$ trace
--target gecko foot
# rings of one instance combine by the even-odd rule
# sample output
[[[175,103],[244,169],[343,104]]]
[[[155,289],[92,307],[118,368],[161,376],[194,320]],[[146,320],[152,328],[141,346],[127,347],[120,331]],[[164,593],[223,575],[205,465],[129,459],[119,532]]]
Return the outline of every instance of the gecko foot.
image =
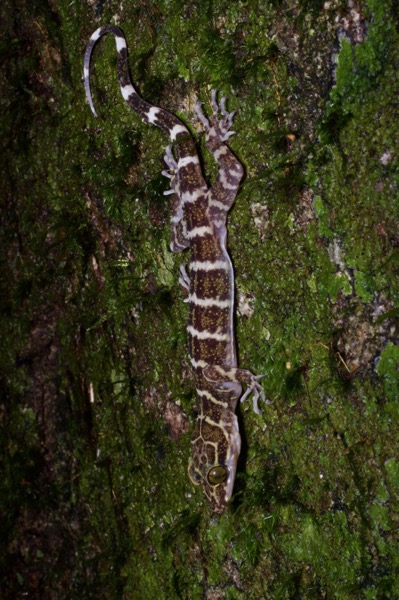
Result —
[[[178,170],[178,165],[173,155],[172,150],[170,144],[165,150],[164,160],[168,168],[167,170],[162,170],[162,175],[166,177],[171,180],[171,189],[164,192],[164,195],[169,195],[174,193],[178,193],[177,187],[175,183],[176,181],[176,174]]]
[[[211,93],[211,99],[212,117],[209,119],[205,116],[202,110],[202,103],[197,102],[195,106],[195,111],[200,121],[208,134],[210,130],[213,126],[221,141],[227,141],[229,137],[235,134],[235,132],[230,130],[233,123],[234,111],[229,113],[226,108],[227,97],[223,96],[218,105],[217,96],[217,90],[213,89]]]
[[[244,402],[252,392],[253,396],[253,410],[257,415],[262,413],[258,403],[259,399],[266,404],[272,404],[272,401],[266,400],[265,392],[262,386],[259,382],[259,379],[263,378],[265,375],[254,376],[251,372],[246,370],[238,369],[237,377],[239,381],[247,386],[246,390],[240,399],[240,402]]]

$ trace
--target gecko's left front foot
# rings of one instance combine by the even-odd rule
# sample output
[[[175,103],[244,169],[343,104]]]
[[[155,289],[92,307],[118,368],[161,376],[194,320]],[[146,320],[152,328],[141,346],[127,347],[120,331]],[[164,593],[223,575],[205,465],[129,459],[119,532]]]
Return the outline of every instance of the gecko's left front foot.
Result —
[[[204,377],[210,382],[220,391],[231,391],[236,390],[237,400],[240,395],[242,390],[242,385],[246,386],[246,390],[239,400],[243,402],[252,392],[253,396],[253,409],[256,414],[262,414],[258,404],[259,399],[266,404],[271,404],[272,402],[267,400],[265,394],[264,390],[259,381],[264,375],[255,376],[249,370],[237,368],[225,369],[220,366],[214,366],[208,365],[204,370]]]
[[[266,404],[271,404],[272,402],[266,399],[265,392],[262,386],[258,381],[265,376],[263,375],[255,376],[249,371],[241,369],[238,369],[237,379],[248,387],[240,399],[240,402],[244,402],[251,393],[253,393],[253,411],[257,414],[261,414],[262,412],[258,404],[259,399]]]

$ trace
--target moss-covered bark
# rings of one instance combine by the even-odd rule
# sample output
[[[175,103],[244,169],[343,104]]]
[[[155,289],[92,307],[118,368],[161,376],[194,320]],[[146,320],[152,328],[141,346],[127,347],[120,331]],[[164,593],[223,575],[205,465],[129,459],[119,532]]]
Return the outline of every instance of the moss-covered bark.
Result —
[[[60,599],[89,598],[280,599],[303,598],[399,598],[399,441],[398,249],[399,245],[399,56],[398,11],[394,0],[201,1],[87,2],[18,0],[2,4],[1,79],[2,84],[1,305],[1,485],[1,598]],[[230,96],[230,107],[237,110],[232,146],[246,168],[246,178],[229,220],[229,245],[235,265],[238,303],[237,332],[241,365],[265,376],[264,385],[271,403],[259,417],[245,403],[239,415],[244,442],[233,502],[223,517],[212,517],[201,491],[193,489],[186,474],[196,399],[186,352],[186,307],[177,283],[180,257],[169,253],[168,197],[163,196],[162,149],[167,141],[160,130],[143,125],[124,104],[117,88],[114,41],[104,40],[94,54],[93,86],[99,119],[94,121],[85,102],[81,79],[83,46],[97,25],[117,21],[128,38],[133,79],[144,98],[192,120],[195,96],[207,101],[212,86]],[[205,153],[205,165],[210,181],[216,170],[211,159]]]

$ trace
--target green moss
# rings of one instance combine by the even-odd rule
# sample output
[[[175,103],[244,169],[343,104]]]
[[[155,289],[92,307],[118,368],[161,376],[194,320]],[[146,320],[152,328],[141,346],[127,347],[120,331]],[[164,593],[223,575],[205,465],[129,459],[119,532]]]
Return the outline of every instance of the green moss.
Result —
[[[389,342],[382,352],[377,367],[377,372],[383,379],[385,392],[388,399],[393,400],[397,400],[399,392],[399,374],[398,370],[399,360],[399,347],[394,344]]]
[[[370,289],[372,284],[371,282],[367,282],[367,278],[363,272],[359,271],[355,271],[354,276],[355,274],[355,289],[356,293],[362,301],[366,302],[370,302],[372,300],[373,296],[372,290]]]
[[[390,483],[395,489],[399,488],[399,464],[397,460],[393,458],[392,459],[388,459],[385,463],[385,467],[387,471],[388,477]]]
[[[316,196],[313,201],[313,208],[316,215],[318,219],[318,229],[321,236],[327,237],[331,237],[332,233],[329,224],[330,219],[329,218],[329,213],[324,205],[321,197]]]

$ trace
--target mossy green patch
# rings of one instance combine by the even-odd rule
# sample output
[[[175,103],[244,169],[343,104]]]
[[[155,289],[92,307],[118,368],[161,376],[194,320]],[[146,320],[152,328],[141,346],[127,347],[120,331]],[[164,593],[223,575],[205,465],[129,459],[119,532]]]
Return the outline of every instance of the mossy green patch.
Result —
[[[385,392],[389,400],[399,400],[399,347],[393,343],[389,342],[382,352],[377,367],[377,372],[383,379]]]

